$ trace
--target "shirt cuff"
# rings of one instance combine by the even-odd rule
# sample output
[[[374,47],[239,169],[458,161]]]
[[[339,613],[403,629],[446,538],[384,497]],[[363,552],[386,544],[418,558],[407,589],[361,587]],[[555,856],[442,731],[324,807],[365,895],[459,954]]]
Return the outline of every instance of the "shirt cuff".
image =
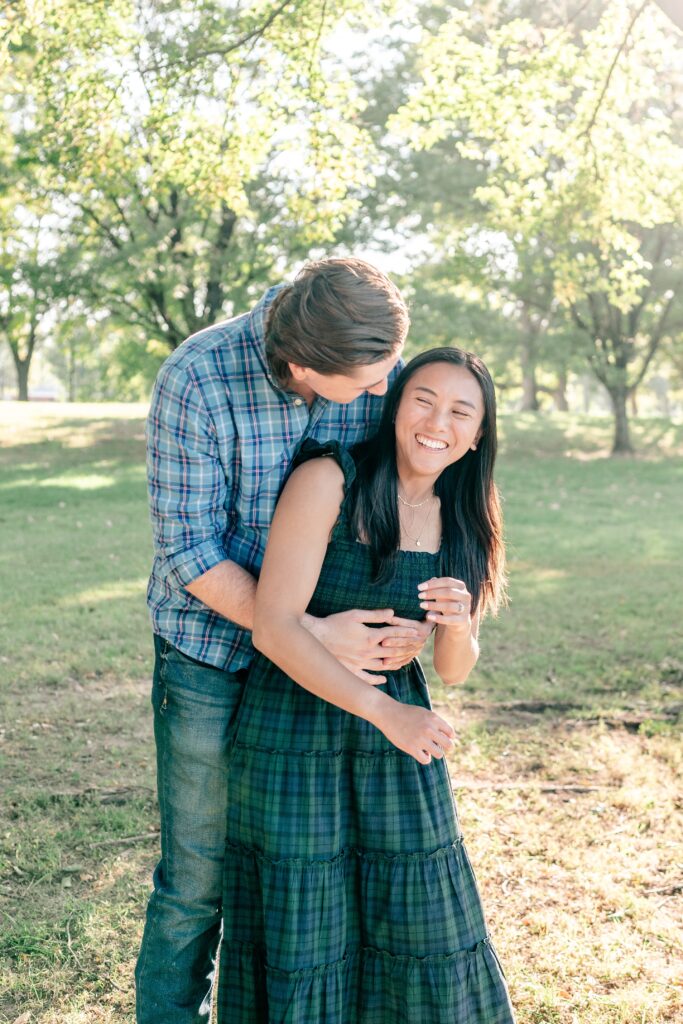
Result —
[[[180,586],[185,587],[217,565],[228,557],[224,549],[214,538],[203,542],[192,548],[183,551],[167,559],[169,574]]]

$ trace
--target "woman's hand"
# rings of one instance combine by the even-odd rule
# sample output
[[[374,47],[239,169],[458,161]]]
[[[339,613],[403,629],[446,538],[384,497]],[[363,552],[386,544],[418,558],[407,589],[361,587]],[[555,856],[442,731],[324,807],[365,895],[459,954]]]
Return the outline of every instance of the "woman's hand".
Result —
[[[418,585],[420,607],[427,611],[426,619],[430,622],[447,628],[452,635],[466,635],[471,629],[471,596],[464,582],[450,577],[433,578]]]
[[[394,746],[415,758],[421,764],[430,764],[432,757],[441,758],[453,749],[454,730],[445,720],[435,713],[423,707],[405,704],[392,700],[390,706],[375,723]]]

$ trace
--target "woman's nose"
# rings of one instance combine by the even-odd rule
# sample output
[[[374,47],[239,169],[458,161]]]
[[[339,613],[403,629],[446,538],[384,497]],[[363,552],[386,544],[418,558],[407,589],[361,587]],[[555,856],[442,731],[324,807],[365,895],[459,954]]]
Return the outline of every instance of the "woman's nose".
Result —
[[[429,410],[426,422],[435,432],[445,430],[448,420],[448,412],[432,405]]]

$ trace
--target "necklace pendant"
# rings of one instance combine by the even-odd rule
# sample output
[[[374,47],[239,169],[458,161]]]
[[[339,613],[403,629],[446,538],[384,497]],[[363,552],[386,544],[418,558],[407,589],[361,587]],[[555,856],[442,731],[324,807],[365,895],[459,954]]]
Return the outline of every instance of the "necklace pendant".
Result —
[[[421,546],[421,542],[418,538],[418,540],[416,540],[416,546],[419,547]]]

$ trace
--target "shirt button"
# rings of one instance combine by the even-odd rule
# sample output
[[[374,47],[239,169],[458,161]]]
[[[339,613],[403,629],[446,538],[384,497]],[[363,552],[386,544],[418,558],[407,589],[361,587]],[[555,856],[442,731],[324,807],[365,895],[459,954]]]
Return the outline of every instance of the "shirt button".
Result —
[[[298,397],[294,399],[294,405],[297,406],[301,406],[303,403],[303,399],[299,397]]]

